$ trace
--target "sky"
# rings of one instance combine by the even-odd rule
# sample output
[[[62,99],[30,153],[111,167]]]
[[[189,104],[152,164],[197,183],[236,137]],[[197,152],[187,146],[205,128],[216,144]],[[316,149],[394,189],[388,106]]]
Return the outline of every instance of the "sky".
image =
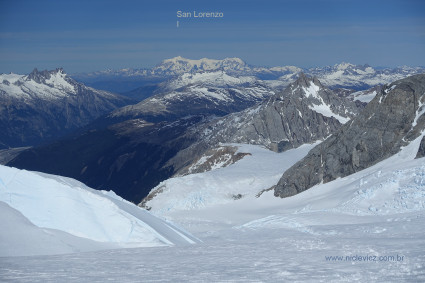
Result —
[[[221,59],[228,57],[237,57],[252,65],[263,66],[276,66],[293,65],[306,68],[331,65],[343,62],[393,67],[402,65],[425,66],[425,1],[419,0],[289,0],[273,1],[229,0],[225,1],[181,0],[154,0],[148,1],[124,0],[58,1],[42,0],[36,1],[0,0],[0,73],[30,73],[35,66],[39,69],[50,69],[62,67],[69,73],[88,72],[107,69],[136,68],[149,68],[168,58],[181,56],[192,59],[206,58]],[[207,18],[194,17],[203,12],[223,13],[223,17]],[[191,14],[190,18],[177,17],[177,11]]]

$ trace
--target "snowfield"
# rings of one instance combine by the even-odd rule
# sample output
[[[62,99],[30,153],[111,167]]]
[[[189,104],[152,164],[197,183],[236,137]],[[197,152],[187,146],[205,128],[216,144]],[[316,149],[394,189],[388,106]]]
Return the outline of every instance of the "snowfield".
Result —
[[[349,118],[343,117],[335,113],[331,110],[330,105],[328,105],[318,93],[320,89],[320,87],[316,85],[312,82],[310,82],[310,84],[308,88],[303,88],[304,92],[303,94],[307,97],[312,97],[321,102],[318,103],[320,104],[313,104],[313,106],[309,106],[310,109],[327,117],[333,117],[337,119],[341,124],[344,124],[350,120]]]
[[[360,172],[325,184],[321,184],[293,197],[282,199],[274,197],[272,191],[264,193],[258,198],[251,194],[238,200],[211,203],[207,206],[188,206],[183,209],[159,209],[154,212],[184,227],[203,241],[195,245],[185,246],[117,249],[60,255],[22,257],[0,257],[0,281],[39,282],[103,282],[108,280],[123,282],[262,282],[351,282],[355,281],[386,282],[425,282],[425,225],[425,158],[414,159],[420,143],[421,136],[396,155]],[[267,174],[270,167],[263,165],[260,156],[266,152],[252,150],[252,156],[248,156],[233,165],[197,175],[197,180],[219,171],[222,177],[241,165],[245,158],[249,157],[258,163],[251,163],[253,172]],[[238,184],[230,173],[227,180],[222,178],[223,183]],[[244,183],[233,190],[241,192],[247,187]],[[207,187],[201,182],[198,187],[206,191]],[[289,158],[290,163],[297,161]]]

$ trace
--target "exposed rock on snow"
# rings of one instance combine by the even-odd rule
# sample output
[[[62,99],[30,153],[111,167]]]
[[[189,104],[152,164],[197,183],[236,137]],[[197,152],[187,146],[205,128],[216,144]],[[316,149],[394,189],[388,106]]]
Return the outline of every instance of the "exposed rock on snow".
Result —
[[[344,177],[369,167],[395,154],[404,146],[421,135],[425,127],[425,117],[419,109],[424,102],[425,92],[425,75],[415,75],[383,87],[381,91],[366,107],[359,115],[345,125],[336,133],[310,152],[305,158],[286,171],[274,189],[276,196],[285,197],[299,193],[319,183],[326,183],[340,177]]]

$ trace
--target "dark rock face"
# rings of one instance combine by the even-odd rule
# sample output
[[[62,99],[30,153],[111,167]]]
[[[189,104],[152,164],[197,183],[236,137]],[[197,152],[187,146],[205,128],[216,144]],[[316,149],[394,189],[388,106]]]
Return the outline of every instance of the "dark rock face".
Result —
[[[36,145],[42,142],[46,142],[68,133],[119,107],[129,104],[132,100],[108,92],[100,91],[90,88],[71,79],[60,69],[39,72],[36,68],[32,73],[12,83],[5,81],[14,86],[14,92],[8,93],[11,88],[0,85],[0,126],[2,130],[0,134],[0,148],[19,147],[23,146]]]
[[[371,101],[359,115],[322,143],[309,152],[307,156],[285,172],[279,182],[274,188],[275,196],[286,197],[294,195],[322,182],[326,183],[339,177],[343,177],[369,167],[397,153],[400,148],[419,136],[421,131],[425,128],[425,118],[422,111],[422,106],[425,102],[425,75],[416,75],[395,82],[382,88],[381,92]]]

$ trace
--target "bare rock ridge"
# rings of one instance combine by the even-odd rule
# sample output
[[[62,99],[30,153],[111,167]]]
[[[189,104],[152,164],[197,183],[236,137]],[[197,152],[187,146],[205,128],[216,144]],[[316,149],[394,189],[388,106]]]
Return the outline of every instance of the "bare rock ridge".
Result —
[[[359,115],[346,124],[330,137],[310,151],[307,156],[285,172],[278,183],[273,189],[275,196],[282,197],[292,196],[310,188],[316,184],[329,182],[339,177],[343,177],[369,167],[399,152],[400,148],[420,136],[425,127],[424,105],[425,101],[425,74],[421,74],[402,79],[385,86],[381,90]],[[423,139],[417,157],[423,156]]]

